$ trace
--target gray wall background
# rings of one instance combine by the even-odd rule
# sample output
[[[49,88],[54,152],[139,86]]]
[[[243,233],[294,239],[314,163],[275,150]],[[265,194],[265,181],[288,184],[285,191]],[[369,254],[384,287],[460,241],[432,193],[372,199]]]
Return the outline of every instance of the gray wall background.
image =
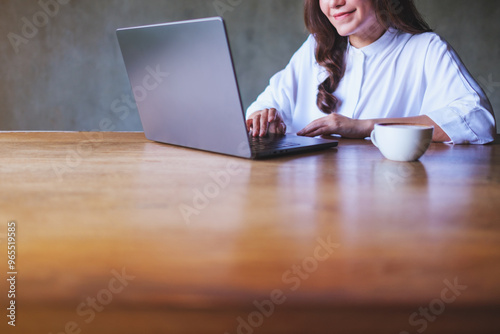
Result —
[[[68,2],[49,7],[54,13],[37,32],[28,31],[32,36],[19,45],[17,53],[8,38],[10,32],[22,36],[22,29],[26,19],[33,23],[34,17],[43,23],[43,16],[36,16],[41,10],[38,0],[0,0],[0,130],[96,130],[110,128],[120,131],[143,130],[136,110],[130,109],[129,113],[115,113],[112,109],[113,102],[132,95],[115,35],[116,28],[218,15],[214,0],[42,0],[43,3]],[[216,0],[228,6],[223,14],[229,30],[244,106],[248,106],[265,87],[271,75],[284,67],[293,53],[303,42],[307,36],[302,19],[302,0]],[[500,13],[500,2],[496,0],[417,0],[417,5],[434,29],[451,43],[473,75],[486,91],[500,119]]]

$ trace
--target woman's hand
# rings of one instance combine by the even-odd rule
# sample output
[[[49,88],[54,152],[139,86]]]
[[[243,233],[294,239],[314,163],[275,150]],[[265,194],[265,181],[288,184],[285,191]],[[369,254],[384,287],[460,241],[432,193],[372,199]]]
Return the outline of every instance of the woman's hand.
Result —
[[[300,136],[314,137],[322,135],[327,135],[336,134],[346,138],[362,138],[369,137],[374,125],[370,120],[359,120],[346,117],[339,114],[334,113],[324,117],[320,118],[312,122],[303,129],[297,133]]]
[[[263,137],[269,133],[285,135],[286,131],[286,126],[283,120],[275,108],[270,109],[266,109],[254,112],[250,116],[246,121],[247,131],[251,131],[253,136],[256,137],[258,136]]]

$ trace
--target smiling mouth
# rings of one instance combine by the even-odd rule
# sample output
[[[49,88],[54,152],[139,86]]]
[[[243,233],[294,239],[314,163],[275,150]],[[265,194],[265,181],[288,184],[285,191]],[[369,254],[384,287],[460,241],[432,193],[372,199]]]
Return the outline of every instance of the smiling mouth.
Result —
[[[334,19],[339,20],[341,20],[347,17],[355,12],[357,10],[352,10],[354,11],[340,13],[338,14],[333,15]]]

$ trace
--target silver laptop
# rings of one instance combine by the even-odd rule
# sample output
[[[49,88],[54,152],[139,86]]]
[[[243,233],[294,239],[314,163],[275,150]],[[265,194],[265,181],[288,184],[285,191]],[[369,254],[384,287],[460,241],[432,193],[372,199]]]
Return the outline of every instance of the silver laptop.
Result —
[[[301,137],[293,135],[254,138],[247,132],[245,118],[224,22],[221,17],[210,18],[138,27],[118,29],[117,36],[146,137],[153,141],[246,158],[260,158],[329,148],[337,146],[337,142],[332,140]]]

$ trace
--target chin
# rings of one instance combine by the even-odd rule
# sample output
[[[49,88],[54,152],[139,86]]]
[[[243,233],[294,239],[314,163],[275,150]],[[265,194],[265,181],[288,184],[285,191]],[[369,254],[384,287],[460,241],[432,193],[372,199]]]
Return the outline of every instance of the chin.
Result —
[[[351,35],[352,33],[352,31],[343,29],[336,29],[338,34],[343,37],[347,37]]]
[[[335,24],[334,27],[339,35],[343,37],[347,37],[353,34],[355,29],[352,29],[352,27],[345,27],[347,26],[339,27],[335,27]]]

